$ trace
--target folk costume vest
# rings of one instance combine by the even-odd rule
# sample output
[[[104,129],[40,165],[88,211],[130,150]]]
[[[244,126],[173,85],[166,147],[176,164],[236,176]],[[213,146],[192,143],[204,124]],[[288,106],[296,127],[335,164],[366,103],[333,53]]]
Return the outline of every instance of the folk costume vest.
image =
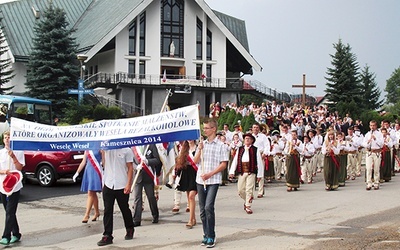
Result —
[[[257,174],[258,169],[257,166],[257,147],[256,147],[252,145],[252,146],[249,147],[249,172],[256,174]],[[238,160],[237,173],[241,174],[243,173],[242,164],[242,157],[245,151],[245,146],[241,146],[238,150]]]

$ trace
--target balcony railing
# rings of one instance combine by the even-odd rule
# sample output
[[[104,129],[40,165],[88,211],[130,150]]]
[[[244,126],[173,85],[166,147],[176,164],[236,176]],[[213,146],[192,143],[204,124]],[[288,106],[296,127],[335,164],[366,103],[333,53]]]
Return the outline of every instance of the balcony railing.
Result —
[[[176,75],[166,75],[165,77],[162,75],[152,75],[132,74],[121,72],[115,74],[101,73],[89,79],[86,87],[95,87],[99,85],[106,84],[111,85],[124,83],[122,84],[153,85],[188,85],[201,87],[220,88],[226,88],[228,79],[224,78],[205,78],[188,76]]]
[[[265,84],[256,80],[245,81],[241,78],[225,78],[203,77],[177,75],[173,75],[165,74],[167,75],[145,74],[131,74],[123,72],[119,72],[114,74],[102,73],[97,73],[97,75],[89,76],[85,82],[87,82],[86,88],[93,88],[103,86],[110,88],[119,84],[149,85],[170,86],[172,87],[181,85],[184,86],[188,85],[192,87],[194,86],[208,88],[220,88],[240,91],[243,90],[254,90],[264,95],[268,99],[290,103],[295,95],[277,90],[269,87]],[[307,98],[316,100],[314,97],[307,95]]]

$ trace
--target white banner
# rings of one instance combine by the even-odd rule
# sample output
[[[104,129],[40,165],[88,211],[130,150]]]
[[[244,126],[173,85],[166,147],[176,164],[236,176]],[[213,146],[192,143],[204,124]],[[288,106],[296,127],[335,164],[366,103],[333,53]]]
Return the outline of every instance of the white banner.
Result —
[[[94,150],[105,149],[111,149],[175,141],[198,139],[200,135],[199,108],[197,104],[162,113],[140,117],[112,120],[104,120],[84,124],[69,126],[55,126],[40,124],[16,118],[12,118],[10,131],[11,147],[14,150],[66,151]]]

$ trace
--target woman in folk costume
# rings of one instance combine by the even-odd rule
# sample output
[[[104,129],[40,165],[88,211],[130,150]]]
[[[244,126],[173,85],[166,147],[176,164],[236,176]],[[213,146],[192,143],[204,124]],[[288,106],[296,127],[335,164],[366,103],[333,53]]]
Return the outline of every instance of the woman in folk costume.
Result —
[[[197,146],[194,140],[188,140],[183,142],[179,155],[176,159],[175,168],[177,175],[179,179],[177,190],[187,193],[188,203],[190,215],[189,216],[189,220],[186,226],[189,229],[193,228],[196,224],[195,211],[195,197],[197,193],[196,178],[198,166],[194,163],[193,158],[196,152]]]
[[[389,182],[391,179],[392,174],[391,173],[392,165],[391,160],[391,149],[393,146],[393,142],[386,128],[381,128],[381,132],[383,136],[384,139],[384,143],[381,154],[382,154],[381,160],[380,181],[381,182]]]
[[[325,189],[328,191],[337,189],[339,185],[338,181],[340,165],[338,155],[340,151],[340,148],[336,139],[335,134],[333,130],[332,130],[327,133],[326,139],[324,142],[321,151],[324,156],[324,169]]]
[[[272,145],[272,154],[274,158],[274,160],[275,178],[277,180],[281,180],[281,175],[283,168],[283,162],[284,157],[282,152],[283,152],[285,145],[285,143],[280,136],[280,135],[279,131],[275,130],[273,130],[271,135]]]
[[[238,148],[243,144],[241,140],[240,139],[239,134],[235,133],[234,134],[232,138],[232,141],[230,143],[230,148],[231,156],[232,160],[235,155]]]
[[[292,129],[291,134],[291,140],[288,140],[286,143],[284,152],[286,156],[286,179],[287,191],[289,192],[293,190],[296,191],[300,186],[301,171],[300,162],[300,156],[299,152],[300,152],[303,146],[301,141],[297,137],[297,131]]]
[[[266,134],[267,137],[266,146],[265,146],[263,154],[265,155],[264,162],[265,160],[265,171],[264,175],[268,183],[271,183],[274,178],[275,178],[275,174],[273,148],[274,145],[268,131]]]
[[[241,147],[243,144],[240,138],[239,134],[235,133],[234,134],[232,140],[230,143],[230,158],[231,160],[228,171],[229,172],[231,165],[233,159],[236,154],[237,151],[239,147]],[[236,181],[233,176],[233,178],[229,178],[230,181],[234,182]]]
[[[345,135],[342,131],[337,133],[338,146],[340,149],[339,156],[339,162],[340,166],[338,178],[338,183],[340,187],[341,187],[345,186],[345,182],[347,177],[348,154],[350,150],[349,144],[345,139]]]
[[[91,220],[95,222],[100,215],[98,198],[97,193],[102,191],[102,158],[100,150],[95,151],[89,150],[91,151],[85,151],[84,156],[73,178],[74,183],[80,172],[85,168],[81,185],[81,192],[87,192],[88,196],[87,200],[86,211],[81,223],[87,223],[89,219],[92,208],[93,207],[95,213]]]
[[[253,213],[251,205],[254,198],[255,182],[256,180],[255,175],[257,175],[257,181],[264,177],[264,171],[261,154],[258,151],[259,149],[253,145],[255,138],[252,134],[249,133],[244,135],[244,145],[240,147],[237,151],[233,159],[231,167],[229,173],[229,177],[232,178],[234,177],[236,172],[238,176],[238,191],[239,195],[244,201],[244,209],[248,215]]]

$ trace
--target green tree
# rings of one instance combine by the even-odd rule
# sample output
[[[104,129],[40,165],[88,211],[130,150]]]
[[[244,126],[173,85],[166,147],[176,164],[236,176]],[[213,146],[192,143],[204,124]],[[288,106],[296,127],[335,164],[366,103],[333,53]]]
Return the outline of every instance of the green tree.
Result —
[[[239,124],[238,120],[239,121],[241,121],[243,118],[242,114],[239,112],[237,112],[233,123],[231,125],[230,130],[233,131],[234,131],[234,126]]]
[[[252,126],[256,121],[255,122],[255,118],[253,112],[252,112],[247,116],[245,116],[241,122],[242,129],[243,133],[246,133]]]
[[[389,104],[397,104],[399,99],[400,99],[400,67],[396,69],[395,70],[391,76],[386,82],[386,86],[385,90],[387,93],[386,98],[386,102]]]
[[[260,105],[263,101],[264,100],[260,97],[254,95],[248,94],[242,94],[241,93],[240,98],[241,96],[240,105],[249,105],[253,102],[258,105]]]
[[[233,109],[232,108],[229,112],[228,118],[227,119],[225,123],[227,123],[229,126],[229,128],[232,132],[234,124],[236,116],[236,111]]]
[[[65,107],[62,111],[64,114],[62,121],[72,125],[80,124],[83,119],[93,119],[93,104],[88,102],[87,100],[84,100],[80,105],[76,99],[69,98],[65,103]]]
[[[43,19],[37,22],[34,28],[34,32],[33,45],[27,66],[28,70],[26,86],[27,90],[26,95],[33,97],[52,101],[54,114],[61,117],[62,109],[66,106],[66,102],[70,97],[67,91],[71,88],[76,88],[79,75],[79,65],[77,64],[76,53],[77,44],[72,36],[73,30],[69,29],[64,10],[54,7],[51,2],[49,6],[44,12]]]
[[[11,60],[10,58],[0,59],[0,94],[8,94],[13,87],[14,86],[8,87],[4,87],[4,85],[10,81],[15,75],[13,74],[13,70],[10,69],[11,64]],[[4,30],[1,24],[1,17],[0,20],[0,58],[2,58],[4,54],[8,52],[9,48],[5,44],[6,39],[2,31],[3,30]]]
[[[333,45],[336,51],[334,55],[330,55],[332,58],[331,65],[332,63],[332,68],[328,68],[326,73],[328,76],[324,78],[329,82],[326,83],[327,87],[325,91],[327,99],[331,101],[332,103],[328,105],[330,109],[335,110],[336,103],[343,102],[350,102],[353,100],[357,103],[361,103],[361,86],[358,72],[359,68],[358,64],[356,60],[356,56],[351,52],[351,48],[349,44],[345,45],[342,42],[340,38],[338,43]]]
[[[375,80],[375,74],[371,72],[370,73],[369,67],[367,64],[363,69],[360,75],[362,88],[365,91],[362,91],[361,96],[362,94],[363,107],[368,110],[373,110],[377,109],[381,107],[383,103],[383,100],[379,100],[380,98],[381,92],[379,88],[378,89],[377,84]]]

